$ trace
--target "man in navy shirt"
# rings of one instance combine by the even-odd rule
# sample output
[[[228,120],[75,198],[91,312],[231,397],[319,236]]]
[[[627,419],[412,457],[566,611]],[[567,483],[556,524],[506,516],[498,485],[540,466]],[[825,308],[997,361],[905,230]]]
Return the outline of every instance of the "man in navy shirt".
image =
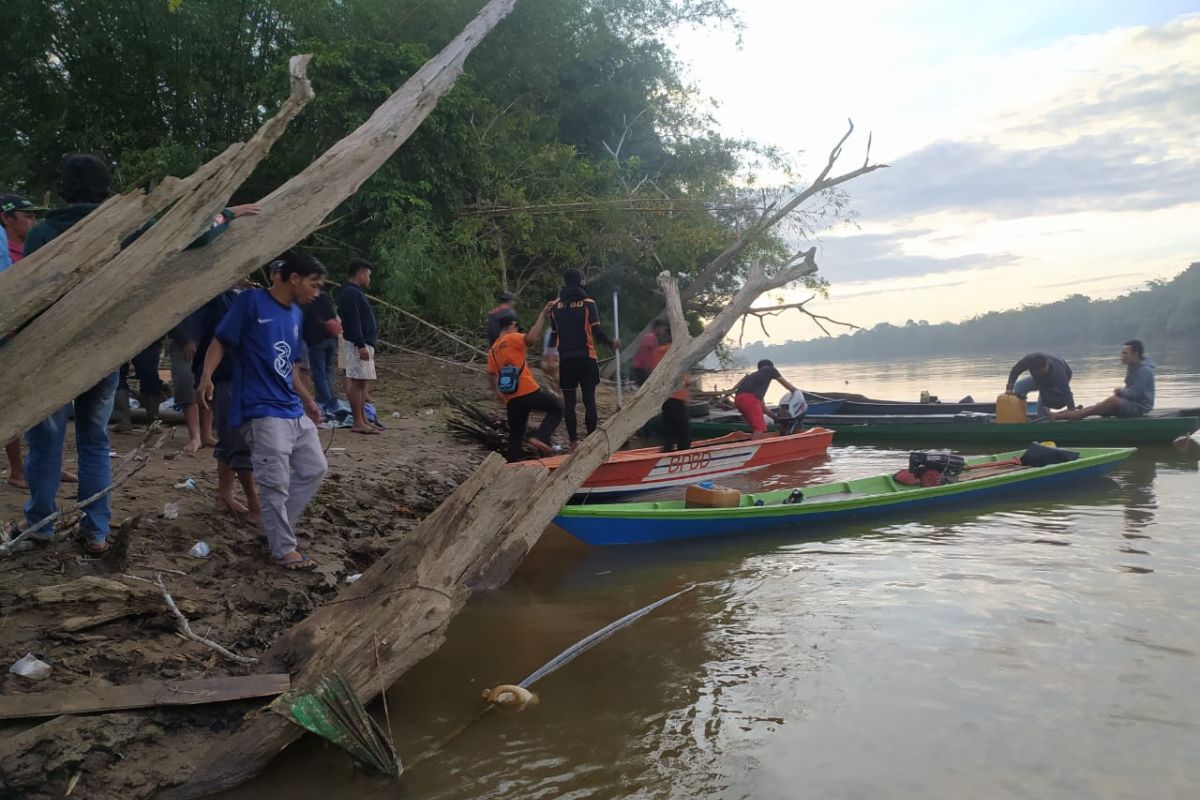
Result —
[[[371,285],[371,264],[363,259],[355,259],[350,262],[347,282],[342,287],[339,300],[339,311],[343,328],[343,355],[346,373],[346,391],[353,415],[352,432],[360,434],[378,434],[379,430],[367,422],[365,411],[369,388],[368,383],[376,380],[375,349],[377,342],[377,324],[366,291]]]
[[[279,257],[279,278],[270,289],[253,289],[240,293],[220,323],[206,356],[199,389],[201,401],[209,405],[214,394],[213,375],[227,353],[232,361],[233,380],[230,425],[239,426],[250,448],[253,473],[261,501],[263,523],[274,562],[289,570],[312,570],[317,564],[297,550],[296,523],[319,487],[328,466],[316,432],[322,413],[302,380],[294,380],[294,368],[302,356],[302,314],[300,306],[312,302],[320,293],[326,270],[314,257],[290,250]]]

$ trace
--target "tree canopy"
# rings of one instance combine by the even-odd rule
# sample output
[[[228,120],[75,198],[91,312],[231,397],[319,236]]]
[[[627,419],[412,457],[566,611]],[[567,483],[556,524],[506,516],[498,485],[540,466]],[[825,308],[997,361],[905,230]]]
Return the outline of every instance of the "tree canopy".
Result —
[[[757,216],[751,166],[766,162],[786,171],[777,153],[718,134],[665,40],[680,25],[739,24],[724,0],[523,0],[509,19],[482,44],[456,87],[407,143],[305,245],[338,272],[352,256],[366,256],[376,263],[377,290],[390,300],[442,324],[474,329],[499,289],[516,291],[530,313],[553,294],[565,267],[583,268],[597,295],[617,286],[623,291],[622,317],[637,326],[660,308],[654,276],[665,267],[686,282]],[[477,12],[482,0],[266,0],[16,0],[2,10],[5,29],[23,31],[0,52],[0,187],[57,202],[52,192],[57,164],[64,152],[91,151],[111,161],[121,190],[190,172],[229,144],[246,138],[272,112],[286,91],[286,57],[301,51],[315,54],[309,71],[317,96],[234,200],[245,203],[269,193],[358,124]],[[772,238],[746,254],[720,283],[697,300],[697,309],[714,310],[730,295],[749,258],[780,256],[783,243]],[[811,224],[845,213],[836,197]]]
[[[910,320],[903,327],[887,323],[834,338],[770,345],[755,343],[736,352],[738,358],[749,361],[768,357],[782,363],[819,360],[870,359],[898,356],[986,353],[1002,351],[1020,353],[1048,348],[1078,345],[1116,344],[1136,337],[1154,349],[1195,342],[1200,335],[1200,262],[1196,262],[1170,281],[1152,281],[1144,288],[1113,299],[1097,300],[1077,294],[1056,302],[1004,311],[993,311],[960,323],[932,323]]]

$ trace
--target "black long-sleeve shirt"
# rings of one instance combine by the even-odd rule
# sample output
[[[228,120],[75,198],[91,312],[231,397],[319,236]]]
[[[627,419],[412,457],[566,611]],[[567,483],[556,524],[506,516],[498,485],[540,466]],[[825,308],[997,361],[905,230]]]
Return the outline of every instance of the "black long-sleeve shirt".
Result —
[[[353,283],[346,283],[341,287],[338,309],[342,322],[344,339],[357,347],[370,346],[374,348],[377,344],[377,323],[368,298],[361,288]]]
[[[1074,399],[1070,384],[1073,374],[1069,365],[1060,357],[1043,353],[1030,353],[1017,362],[1010,372],[1007,386],[1011,389],[1016,383],[1019,376],[1024,372],[1030,370],[1035,360],[1045,359],[1048,365],[1048,373],[1040,376],[1031,374],[1037,384],[1040,396],[1044,404],[1053,407],[1074,407]]]

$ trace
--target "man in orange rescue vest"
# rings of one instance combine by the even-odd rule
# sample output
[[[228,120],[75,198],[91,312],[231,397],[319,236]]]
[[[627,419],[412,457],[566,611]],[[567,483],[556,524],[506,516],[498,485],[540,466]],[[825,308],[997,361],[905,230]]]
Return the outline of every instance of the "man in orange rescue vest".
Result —
[[[552,454],[551,439],[562,417],[562,408],[556,398],[540,388],[527,363],[527,347],[537,342],[541,336],[547,314],[554,301],[550,301],[542,310],[532,328],[527,332],[521,332],[515,311],[498,319],[499,335],[489,351],[488,368],[490,386],[499,401],[506,406],[509,434],[506,456],[509,461],[519,461],[523,453],[523,442],[529,416],[532,411],[544,411],[545,415],[535,436],[529,437],[529,443],[541,453]]]

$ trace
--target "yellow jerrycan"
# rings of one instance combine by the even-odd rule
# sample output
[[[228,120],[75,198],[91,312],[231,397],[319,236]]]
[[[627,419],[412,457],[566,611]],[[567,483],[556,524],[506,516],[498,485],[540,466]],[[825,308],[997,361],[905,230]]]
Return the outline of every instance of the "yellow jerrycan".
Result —
[[[1001,424],[1012,423],[1022,423],[1027,422],[1026,401],[1017,396],[1005,393],[998,396],[996,402],[996,422]]]

